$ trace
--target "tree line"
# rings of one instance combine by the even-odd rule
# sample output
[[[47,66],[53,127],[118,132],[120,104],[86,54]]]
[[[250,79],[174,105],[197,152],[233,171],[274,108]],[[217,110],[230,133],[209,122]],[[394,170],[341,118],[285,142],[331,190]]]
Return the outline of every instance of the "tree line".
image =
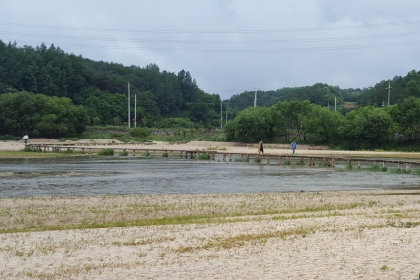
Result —
[[[232,114],[235,115],[240,111],[250,106],[253,106],[255,93],[257,94],[257,105],[262,107],[271,106],[278,102],[295,100],[302,101],[307,100],[311,103],[326,107],[334,108],[336,105],[337,111],[345,114],[351,110],[343,105],[347,102],[353,102],[360,106],[383,106],[388,105],[388,87],[390,84],[390,104],[395,104],[407,97],[413,96],[419,98],[420,96],[420,72],[412,70],[405,76],[396,76],[390,80],[384,80],[371,87],[342,89],[337,86],[333,86],[321,83],[317,83],[311,86],[297,87],[292,88],[288,87],[275,90],[264,91],[260,90],[252,91],[247,91],[233,96],[225,102],[228,104]]]
[[[41,94],[37,94],[26,92],[21,92],[17,93],[0,94],[0,135],[17,135],[21,136],[27,134],[34,136],[49,138],[58,138],[70,134],[72,135],[84,132],[88,123],[88,115],[84,107],[79,105],[74,105],[69,98],[61,97],[51,97]]]
[[[320,143],[347,149],[366,149],[386,145],[391,145],[406,142],[413,143],[418,142],[420,134],[420,98],[410,96],[393,105],[382,107],[369,105],[351,111],[345,115],[331,109],[306,101],[287,101],[279,102],[269,107],[250,107],[241,111],[235,119],[227,123],[224,128],[228,141],[256,142],[263,140],[270,142],[274,140],[290,142],[295,139],[301,142]]]

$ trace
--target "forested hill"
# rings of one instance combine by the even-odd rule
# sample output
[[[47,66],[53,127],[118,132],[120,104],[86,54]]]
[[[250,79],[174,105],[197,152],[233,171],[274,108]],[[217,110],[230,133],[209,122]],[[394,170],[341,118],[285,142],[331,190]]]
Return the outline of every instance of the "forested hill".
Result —
[[[0,93],[7,93],[24,91],[43,94],[48,96],[67,97],[71,99],[74,104],[85,106],[92,120],[100,124],[119,124],[127,120],[127,85],[129,80],[132,100],[132,109],[134,109],[134,95],[137,94],[137,118],[151,122],[167,117],[184,117],[189,118],[193,121],[206,123],[218,118],[217,112],[220,107],[220,96],[201,91],[188,71],[182,70],[177,74],[165,71],[161,71],[157,65],[152,64],[145,67],[131,66],[127,67],[117,63],[98,62],[72,54],[65,53],[62,49],[53,45],[48,47],[43,44],[34,48],[30,46],[19,47],[16,43],[5,43],[0,40]]]
[[[358,106],[368,106],[366,105],[379,106],[388,104],[388,87],[390,84],[390,104],[395,104],[407,97],[413,97],[420,98],[420,73],[413,70],[403,77],[397,75],[391,80],[384,80],[371,87],[361,89],[357,88],[341,89],[337,86],[331,86],[327,84],[319,83],[310,86],[290,88],[285,88],[269,91],[248,91],[233,96],[228,100],[230,108],[238,110],[242,110],[254,104],[255,92],[257,95],[257,106],[271,106],[280,101],[286,101],[299,100],[297,101],[309,100],[311,103],[326,107],[328,106],[332,107],[336,105],[343,114],[349,110],[343,105],[346,103],[354,103]]]
[[[81,105],[86,109],[90,124],[119,125],[127,122],[127,83],[130,82],[131,102],[130,112],[134,112],[134,95],[137,95],[137,121],[150,127],[167,117],[187,118],[206,127],[220,125],[220,107],[221,101],[219,95],[206,93],[198,87],[195,81],[188,71],[180,70],[177,74],[160,70],[157,65],[151,64],[144,67],[136,66],[126,66],[116,63],[90,60],[79,55],[68,54],[58,47],[41,45],[36,47],[26,46],[20,47],[15,43],[5,43],[0,40],[0,94],[24,91],[43,94],[47,96],[68,97],[76,105]],[[408,96],[420,98],[420,72],[412,70],[404,77],[396,76],[390,81],[382,81],[371,87],[360,89],[341,89],[337,86],[320,83],[309,86],[286,88],[268,91],[257,91],[257,106],[268,107],[280,101],[307,100],[314,104],[332,108],[337,104],[337,110],[343,113],[355,107],[344,107],[345,102],[358,106],[372,105],[379,106],[386,104],[388,100],[388,82],[391,86],[390,104],[394,104]],[[255,91],[247,91],[223,101],[223,111],[228,110],[228,118],[232,119],[242,110],[254,105]]]

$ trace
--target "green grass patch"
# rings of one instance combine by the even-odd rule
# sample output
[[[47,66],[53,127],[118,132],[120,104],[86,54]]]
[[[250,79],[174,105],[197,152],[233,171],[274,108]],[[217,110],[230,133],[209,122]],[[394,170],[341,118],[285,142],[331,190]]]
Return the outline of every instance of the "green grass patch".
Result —
[[[200,153],[199,155],[199,159],[204,160],[209,160],[211,159],[211,155],[208,153]]]
[[[409,170],[407,170],[399,168],[397,169],[392,169],[388,170],[391,172],[389,173],[396,174],[409,174],[412,172]]]
[[[52,157],[62,157],[69,156],[69,154],[60,153],[56,152],[26,152],[22,150],[20,151],[0,151],[0,157],[3,158],[27,158],[34,157],[38,158],[43,157],[41,158]]]
[[[60,152],[67,155],[74,154],[74,151],[71,149],[67,149],[67,150]]]
[[[22,150],[25,152],[32,152],[41,153],[43,152],[41,148],[36,148],[26,147]]]
[[[85,229],[105,228],[124,227],[150,226],[163,225],[171,225],[196,224],[200,224],[213,223],[221,221],[219,217],[207,215],[188,215],[186,216],[181,216],[158,218],[146,219],[140,220],[118,221],[98,223],[92,222],[94,223],[83,222],[83,223],[68,225],[54,225],[32,226],[21,228],[16,228],[0,229],[0,234],[5,233],[31,232],[35,232],[55,230],[62,230]],[[234,219],[232,222],[236,222]]]
[[[98,152],[98,155],[105,156],[112,156],[114,155],[114,151],[113,149],[105,148],[107,149],[103,149]]]
[[[381,167],[377,165],[374,165],[368,169],[371,171],[376,172],[387,172],[387,167]]]
[[[121,156],[128,156],[128,152],[127,151],[123,151],[118,154]]]
[[[235,158],[234,161],[237,162],[249,162],[248,158]]]

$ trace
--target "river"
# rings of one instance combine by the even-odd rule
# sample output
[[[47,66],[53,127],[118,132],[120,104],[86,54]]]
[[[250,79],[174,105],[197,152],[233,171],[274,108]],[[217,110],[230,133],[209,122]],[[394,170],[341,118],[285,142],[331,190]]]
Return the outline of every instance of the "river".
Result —
[[[395,174],[391,172],[374,172],[365,169],[359,170],[347,170],[344,165],[338,165],[334,168],[328,167],[314,167],[294,165],[285,165],[249,162],[230,162],[172,158],[116,157],[104,157],[90,156],[92,157],[0,159],[0,197],[64,196],[78,196],[116,194],[122,195],[131,194],[197,194],[222,193],[290,192],[319,192],[353,190],[383,189],[419,186],[420,176],[408,174]]]

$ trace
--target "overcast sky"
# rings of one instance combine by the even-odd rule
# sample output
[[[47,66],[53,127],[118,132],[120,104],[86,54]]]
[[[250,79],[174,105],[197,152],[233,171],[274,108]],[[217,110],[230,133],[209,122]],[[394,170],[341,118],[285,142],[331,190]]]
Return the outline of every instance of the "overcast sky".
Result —
[[[319,82],[346,88],[362,88],[372,86],[381,81],[391,79],[395,76],[404,76],[412,70],[420,71],[420,0],[206,0],[140,0],[136,1],[80,0],[65,1],[51,0],[0,0],[0,39],[5,43],[17,41],[18,46],[29,45],[35,47],[43,43],[48,47],[53,44],[65,51],[91,59],[145,67],[149,64],[157,64],[161,70],[177,73],[183,69],[190,72],[200,88],[209,93],[220,94],[223,100],[247,90],[274,90],[285,87],[309,86]]]

